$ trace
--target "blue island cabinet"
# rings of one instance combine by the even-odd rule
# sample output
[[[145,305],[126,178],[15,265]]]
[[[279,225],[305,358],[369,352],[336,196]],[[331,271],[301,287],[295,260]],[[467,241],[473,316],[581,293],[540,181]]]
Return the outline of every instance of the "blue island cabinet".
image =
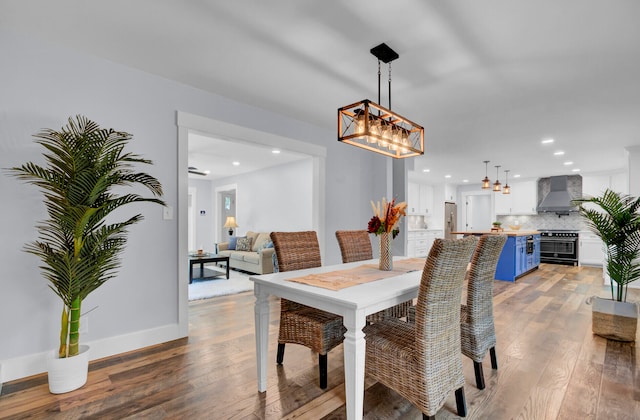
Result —
[[[540,262],[540,250],[539,246],[540,236],[538,233],[533,235],[509,236],[503,249],[497,265],[495,278],[499,280],[512,281],[532,270],[537,268]],[[528,238],[532,239],[527,244]]]

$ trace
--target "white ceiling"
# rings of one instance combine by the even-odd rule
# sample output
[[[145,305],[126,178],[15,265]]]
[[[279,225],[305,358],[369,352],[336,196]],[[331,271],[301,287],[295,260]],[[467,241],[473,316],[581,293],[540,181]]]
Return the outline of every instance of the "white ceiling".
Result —
[[[194,133],[189,133],[188,165],[194,167],[199,171],[209,172],[206,176],[193,174],[189,174],[189,178],[213,180],[255,171],[304,159],[310,156],[284,150],[218,139]]]
[[[218,94],[335,130],[337,108],[367,98],[377,101],[377,61],[368,50],[383,41],[401,55],[392,65],[392,109],[425,127],[426,153],[414,163],[424,181],[441,182],[448,173],[452,182],[477,182],[485,176],[483,160],[490,160],[489,177],[495,178],[495,164],[525,178],[571,173],[570,168],[579,168],[585,173],[622,169],[626,164],[624,147],[640,143],[640,1],[634,0],[464,0],[328,1],[240,0],[234,1],[118,0],[102,1],[70,0],[3,0],[0,4],[0,25]],[[556,139],[554,145],[544,146],[539,142],[548,136]],[[565,150],[564,157],[553,157],[555,150]],[[382,106],[387,103],[383,82]],[[563,166],[565,161],[574,161],[574,166]]]

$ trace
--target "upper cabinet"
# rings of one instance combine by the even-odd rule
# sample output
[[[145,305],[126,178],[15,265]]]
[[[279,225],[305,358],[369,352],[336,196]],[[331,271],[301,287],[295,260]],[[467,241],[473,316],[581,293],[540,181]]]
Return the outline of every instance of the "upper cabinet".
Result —
[[[426,185],[414,183],[408,183],[408,214],[429,214],[433,207],[433,189],[430,185]]]
[[[536,180],[524,181],[511,184],[511,194],[493,193],[494,199],[494,207],[496,215],[533,215],[537,214],[537,189]]]
[[[617,173],[608,175],[583,175],[583,181],[582,192],[583,196],[601,196],[606,189],[611,189],[617,192],[628,193],[628,175],[622,171],[621,173]]]

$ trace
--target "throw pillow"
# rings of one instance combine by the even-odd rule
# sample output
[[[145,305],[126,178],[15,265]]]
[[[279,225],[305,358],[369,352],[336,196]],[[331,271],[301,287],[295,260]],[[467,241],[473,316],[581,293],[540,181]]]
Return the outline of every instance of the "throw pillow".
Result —
[[[258,252],[262,251],[263,249],[272,248],[273,248],[273,242],[270,240],[265,242],[259,247]]]
[[[274,268],[274,273],[278,273],[279,271],[277,256],[275,252],[272,255],[272,261]]]
[[[270,240],[270,234],[268,233],[263,232],[263,233],[258,234],[253,240],[252,250],[257,252],[262,248],[264,244]]]
[[[228,250],[236,250],[237,243],[238,237],[234,236],[229,237],[229,241]]]
[[[251,246],[252,238],[248,238],[244,237],[246,238],[238,238],[236,246],[236,250],[239,251],[251,251]]]

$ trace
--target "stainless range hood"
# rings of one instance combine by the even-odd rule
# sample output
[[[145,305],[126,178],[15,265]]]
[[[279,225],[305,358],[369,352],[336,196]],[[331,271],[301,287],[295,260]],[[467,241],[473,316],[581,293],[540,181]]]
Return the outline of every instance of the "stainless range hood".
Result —
[[[581,197],[582,181],[581,176],[578,175],[574,176],[555,176],[547,178],[540,178],[538,188],[539,194],[546,192],[543,198],[539,203],[537,209],[539,213],[551,212],[560,215],[567,215],[572,212],[577,212],[578,208],[572,204],[572,200]]]

